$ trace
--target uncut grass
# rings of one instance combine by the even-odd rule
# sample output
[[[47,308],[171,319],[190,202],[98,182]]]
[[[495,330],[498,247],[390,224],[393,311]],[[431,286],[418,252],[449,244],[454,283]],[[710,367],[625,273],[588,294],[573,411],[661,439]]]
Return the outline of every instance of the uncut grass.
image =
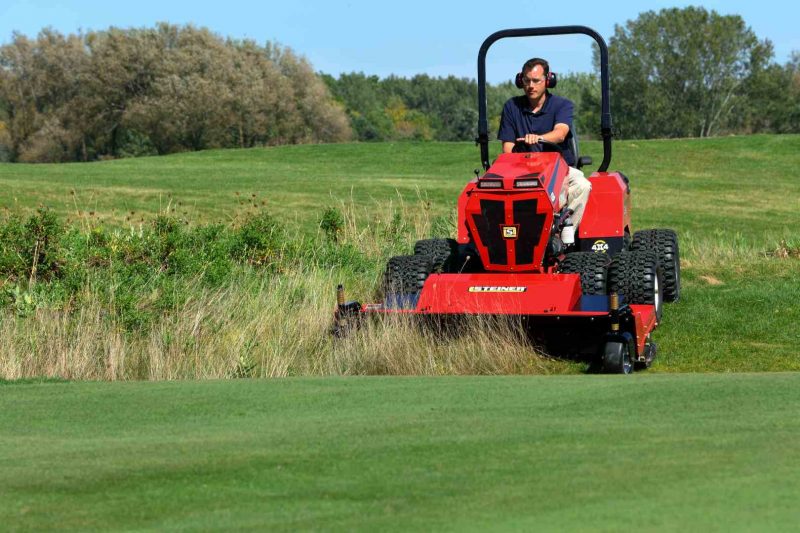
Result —
[[[357,243],[368,260],[368,269],[356,272],[342,265],[325,268],[309,264],[280,266],[277,273],[246,267],[236,270],[222,286],[210,289],[195,279],[186,284],[186,298],[158,315],[148,328],[128,329],[96,289],[105,277],[87,283],[81,305],[66,309],[44,303],[31,314],[19,314],[7,308],[0,315],[0,378],[8,380],[43,377],[87,380],[157,380],[328,375],[552,374],[581,372],[583,364],[550,359],[532,346],[513,322],[474,316],[443,333],[398,316],[375,321],[339,340],[329,336],[336,285],[345,280],[349,296],[364,302],[374,300],[387,254],[408,253],[409,243],[450,225],[449,218],[433,217],[422,199],[398,200],[368,224],[359,224],[359,206],[341,202],[342,223],[337,238],[337,247]],[[800,319],[800,311],[794,303],[800,299],[799,251],[794,240],[777,236],[763,245],[738,237],[731,239],[689,233],[682,237],[684,284],[682,301],[666,307],[664,321],[655,336],[661,354],[652,371],[721,371],[800,370],[794,348],[800,342],[795,325]]]
[[[182,295],[171,308],[152,311],[144,327],[130,325],[99,288],[110,280],[102,272],[90,274],[81,294],[62,303],[46,299],[33,303],[34,309],[23,309],[19,296],[0,313],[0,378],[10,380],[44,376],[84,380],[157,380],[324,375],[390,374],[402,375],[563,373],[576,370],[573,364],[551,360],[536,351],[511,323],[476,318],[461,324],[458,335],[440,335],[403,319],[389,318],[352,333],[347,339],[335,340],[331,335],[336,284],[347,281],[350,293],[363,301],[374,300],[387,254],[407,252],[408,243],[429,234],[437,224],[447,230],[448,220],[431,217],[425,201],[418,198],[409,203],[399,198],[366,226],[355,223],[359,210],[353,203],[339,205],[342,221],[334,236],[318,234],[315,240],[290,234],[288,239],[312,248],[326,239],[336,239],[338,248],[357,243],[368,267],[355,272],[347,265],[319,266],[315,260],[274,265],[268,270],[247,266],[236,268],[222,286],[208,289],[199,277],[180,284]],[[139,308],[157,300],[145,284],[139,295]],[[28,283],[25,294],[46,294],[41,282]],[[90,236],[99,232],[97,227],[87,229]],[[117,285],[125,280],[111,279]]]
[[[338,342],[327,333],[332,324],[331,288],[336,280],[330,275],[303,274],[284,277],[277,288],[268,280],[255,287],[229,287],[210,293],[200,293],[142,334],[127,334],[105,318],[106,310],[99,304],[84,306],[74,313],[40,310],[30,317],[10,317],[6,314],[0,327],[0,377],[7,380],[43,376],[85,380],[121,380],[140,379],[159,380],[312,375],[369,375],[520,374],[561,373],[569,370],[569,365],[540,356],[511,324],[491,323],[478,319],[463,325],[459,335],[451,338],[417,327],[405,320],[385,319]]]

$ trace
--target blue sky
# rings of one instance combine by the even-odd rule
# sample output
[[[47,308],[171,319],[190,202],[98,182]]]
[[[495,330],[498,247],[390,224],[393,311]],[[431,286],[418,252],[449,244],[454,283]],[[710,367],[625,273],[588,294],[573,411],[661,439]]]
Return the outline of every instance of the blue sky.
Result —
[[[771,0],[757,2],[740,0],[692,2],[631,1],[611,2],[577,0],[570,2],[478,2],[474,1],[448,2],[409,0],[398,2],[351,0],[342,2],[313,0],[252,2],[237,0],[206,2],[138,0],[133,2],[81,1],[1,0],[0,5],[0,42],[8,43],[14,30],[33,37],[43,27],[50,26],[63,33],[119,27],[153,26],[157,21],[204,26],[223,36],[253,39],[261,43],[270,40],[286,45],[308,58],[316,70],[336,75],[342,72],[362,71],[369,74],[410,76],[418,73],[475,77],[477,51],[484,38],[496,30],[508,28],[576,24],[591,26],[607,39],[612,35],[614,26],[636,18],[641,11],[698,5],[726,14],[739,14],[761,39],[768,38],[774,43],[776,61],[784,64],[792,50],[800,50],[800,3]],[[556,72],[587,71],[591,69],[591,40],[582,36],[502,40],[491,48],[487,60],[487,77],[491,83],[509,79],[526,58],[537,55],[547,57]]]

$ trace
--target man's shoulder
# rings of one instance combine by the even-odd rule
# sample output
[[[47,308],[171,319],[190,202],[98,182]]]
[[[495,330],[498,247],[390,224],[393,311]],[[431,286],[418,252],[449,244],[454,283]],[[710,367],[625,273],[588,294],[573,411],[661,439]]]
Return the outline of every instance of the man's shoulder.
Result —
[[[525,94],[520,96],[515,96],[508,99],[505,104],[504,107],[508,109],[516,109],[521,110],[529,107]]]
[[[574,106],[573,102],[569,99],[565,97],[558,95],[554,94],[550,94],[551,104],[555,107],[570,106]]]

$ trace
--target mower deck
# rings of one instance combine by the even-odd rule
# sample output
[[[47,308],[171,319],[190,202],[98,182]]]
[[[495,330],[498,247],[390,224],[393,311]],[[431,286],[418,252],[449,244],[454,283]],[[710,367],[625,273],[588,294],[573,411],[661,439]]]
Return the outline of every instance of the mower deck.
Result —
[[[648,336],[657,326],[655,305],[622,305],[616,310],[611,308],[608,295],[582,295],[579,274],[500,274],[482,273],[478,274],[431,274],[418,295],[392,295],[385,302],[362,305],[358,310],[359,314],[375,315],[400,314],[437,318],[446,321],[466,316],[516,316],[524,319],[533,336],[549,342],[549,338],[564,338],[564,332],[574,329],[583,333],[568,339],[567,345],[583,344],[583,337],[597,338],[597,334],[587,335],[589,330],[601,333],[611,331],[615,319],[623,332],[628,330],[636,341],[637,353],[643,353]],[[580,348],[566,351],[585,351]]]

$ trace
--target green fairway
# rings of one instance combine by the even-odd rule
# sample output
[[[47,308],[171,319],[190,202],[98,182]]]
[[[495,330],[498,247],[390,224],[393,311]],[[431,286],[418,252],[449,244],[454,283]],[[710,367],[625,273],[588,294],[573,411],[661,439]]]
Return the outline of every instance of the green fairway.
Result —
[[[443,530],[673,530],[712,531],[793,530],[800,521],[800,418],[800,373],[778,374],[521,377],[293,379],[289,380],[149,383],[55,383],[0,386],[0,521],[5,529],[135,529],[228,530],[232,529]]]
[[[287,146],[245,150],[217,150],[160,157],[54,165],[0,164],[0,206],[32,208],[43,203],[70,217],[93,212],[95,217],[120,223],[134,222],[170,207],[194,221],[227,221],[243,206],[263,202],[270,213],[300,222],[307,229],[314,228],[324,207],[344,201],[375,210],[401,198],[412,203],[420,196],[429,200],[437,214],[453,211],[458,193],[480,165],[478,149],[470,143],[384,143]],[[797,166],[800,141],[799,135],[757,136],[707,139],[616,141],[610,170],[620,170],[630,177],[633,189],[635,227],[666,226],[707,237],[737,233],[762,240],[766,232],[798,225],[800,214],[790,199],[798,194]],[[603,158],[600,142],[585,142],[583,152],[594,156],[594,170]]]

